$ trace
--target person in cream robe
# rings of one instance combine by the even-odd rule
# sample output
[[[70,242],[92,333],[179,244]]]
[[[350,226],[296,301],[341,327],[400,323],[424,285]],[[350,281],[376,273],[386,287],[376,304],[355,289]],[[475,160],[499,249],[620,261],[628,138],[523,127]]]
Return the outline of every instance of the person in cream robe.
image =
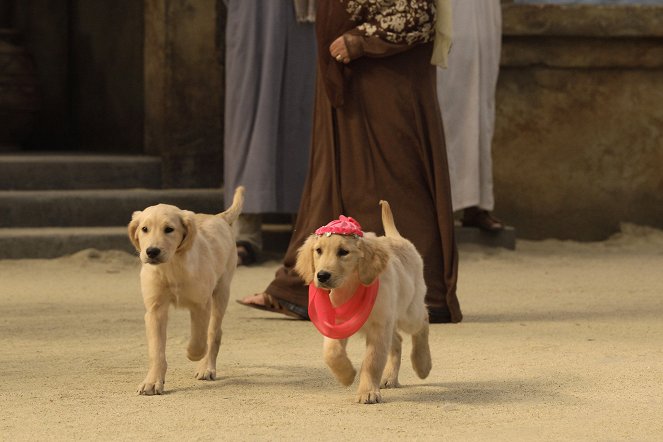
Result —
[[[498,231],[504,228],[503,223],[491,215],[494,205],[492,165],[491,153],[495,119],[495,94],[499,69],[501,45],[501,5],[499,0],[451,0],[453,32],[447,69],[438,68],[437,75],[438,98],[443,119],[451,184],[453,211],[463,210],[462,225],[477,227],[491,231]]]

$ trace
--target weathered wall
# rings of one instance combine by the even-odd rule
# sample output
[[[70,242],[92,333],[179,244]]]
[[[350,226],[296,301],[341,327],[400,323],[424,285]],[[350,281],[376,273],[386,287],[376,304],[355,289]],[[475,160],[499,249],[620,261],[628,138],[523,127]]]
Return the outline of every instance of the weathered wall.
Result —
[[[620,222],[634,222],[663,228],[663,86],[663,7],[614,7],[505,5],[502,65],[497,96],[497,118],[493,152],[497,213],[515,227],[522,238],[557,238],[587,240],[600,240],[617,231]]]
[[[35,124],[26,146],[42,150],[49,149],[65,149],[69,147],[70,123],[69,102],[69,57],[70,51],[68,37],[70,22],[68,0],[15,0],[15,17],[12,24],[20,32],[22,41],[34,60],[39,87],[40,105]]]
[[[145,147],[147,153],[160,155],[164,162],[164,185],[177,187],[220,186],[222,182],[223,134],[223,52],[222,47],[225,13],[221,0],[145,0],[145,11]]]
[[[37,123],[26,147],[39,150],[77,150],[111,152],[143,152],[143,2],[134,0],[106,0],[100,1],[78,0],[16,0],[15,24],[35,62],[40,85],[41,107]]]
[[[554,237],[587,240],[602,239],[616,231],[621,221],[641,223],[663,228],[663,19],[663,6],[544,6],[508,4],[504,6],[504,40],[500,80],[497,95],[497,123],[493,149],[497,214],[516,227],[520,238]],[[181,187],[220,186],[222,177],[223,67],[223,38],[225,11],[221,0],[122,0],[114,1],[62,0],[23,0],[17,2],[17,23],[37,61],[43,92],[44,107],[34,146],[41,149],[68,148],[157,154],[164,159],[164,185]]]
[[[81,150],[143,153],[143,5],[141,1],[131,0],[98,1],[71,0],[70,59],[70,96],[72,135],[71,144]]]
[[[121,153],[146,153],[160,156],[164,161],[164,185],[178,187],[221,186],[222,176],[223,70],[223,36],[225,25],[225,8],[221,0],[16,0],[16,23],[36,63],[43,102],[38,121],[28,147],[40,150],[73,150]]]

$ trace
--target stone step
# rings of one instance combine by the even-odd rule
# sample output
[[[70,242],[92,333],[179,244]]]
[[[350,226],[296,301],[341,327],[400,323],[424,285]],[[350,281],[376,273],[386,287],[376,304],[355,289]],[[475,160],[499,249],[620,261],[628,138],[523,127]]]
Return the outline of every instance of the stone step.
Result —
[[[62,154],[0,154],[0,190],[79,189],[130,188],[161,188],[161,160],[157,157],[133,155]]]
[[[111,226],[109,227],[50,227],[28,228],[0,228],[0,259],[49,259],[71,254],[85,249],[108,250],[119,250],[131,253],[136,253],[127,235],[127,226]],[[263,229],[263,236],[266,258],[281,259],[290,239],[290,229],[288,225],[280,225],[264,224]]]
[[[126,226],[119,227],[86,227],[64,228],[49,227],[37,228],[0,228],[0,259],[49,259],[74,253],[84,249],[111,250],[121,250],[131,253],[135,252],[128,238]]]
[[[81,226],[98,227],[127,225],[133,212],[158,203],[172,204],[184,209],[206,213],[217,213],[223,210],[223,189],[114,189],[107,190],[0,191],[0,228],[19,227],[74,227]]]
[[[136,253],[127,236],[127,230],[126,225],[105,227],[51,227],[29,228],[0,228],[0,259],[49,259],[74,253],[86,249],[109,250],[120,250],[132,253]],[[515,230],[509,227],[502,232],[495,234],[491,234],[472,228],[465,228],[456,226],[456,235],[459,244],[476,244],[488,247],[500,247],[515,250]],[[288,245],[291,234],[291,224],[263,224],[264,259],[281,260]]]
[[[511,250],[515,250],[516,246],[516,231],[514,227],[506,226],[501,232],[487,232],[478,228],[470,227],[464,227],[457,225],[455,229],[456,242],[460,245],[465,244],[475,244],[480,246],[496,248],[503,248]]]

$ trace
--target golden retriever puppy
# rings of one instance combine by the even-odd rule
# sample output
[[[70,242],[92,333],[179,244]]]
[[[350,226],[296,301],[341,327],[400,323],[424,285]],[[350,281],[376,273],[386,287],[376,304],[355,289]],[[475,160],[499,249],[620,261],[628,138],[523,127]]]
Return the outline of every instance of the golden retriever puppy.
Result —
[[[359,332],[366,336],[366,349],[360,373],[356,400],[361,404],[382,402],[380,388],[399,387],[398,376],[401,357],[401,338],[399,330],[412,336],[411,362],[416,373],[422,379],[428,376],[432,366],[428,338],[429,330],[428,315],[424,300],[426,289],[423,273],[423,261],[413,244],[401,236],[395,227],[390,207],[386,201],[380,201],[385,237],[369,233],[363,236],[334,234],[311,235],[299,250],[295,269],[303,279],[321,289],[328,290],[332,306],[337,307],[347,301],[361,285],[370,285],[379,277],[379,286],[375,303],[366,321]],[[353,383],[356,372],[346,353],[347,339],[332,339],[325,336],[323,347],[324,359],[339,382],[347,386]]]
[[[168,314],[170,305],[190,310],[191,334],[186,354],[190,360],[199,362],[195,375],[198,380],[214,380],[216,376],[216,362],[222,335],[221,324],[228,303],[231,280],[236,269],[237,257],[235,242],[231,226],[241,212],[244,199],[244,187],[237,187],[231,207],[218,215],[198,214],[165,204],[159,204],[134,213],[128,227],[129,238],[139,253],[142,266],[140,274],[142,295],[146,310],[145,321],[149,358],[149,368],[146,378],[138,387],[139,394],[150,395],[163,394],[167,365],[165,351]]]

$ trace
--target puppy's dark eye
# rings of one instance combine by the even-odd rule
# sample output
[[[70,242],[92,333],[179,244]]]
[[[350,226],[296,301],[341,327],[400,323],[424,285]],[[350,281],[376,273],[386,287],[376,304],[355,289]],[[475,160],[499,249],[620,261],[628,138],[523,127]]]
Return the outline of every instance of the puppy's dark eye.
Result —
[[[337,253],[338,256],[341,257],[345,256],[349,254],[349,251],[345,249],[339,249]]]
[[[171,227],[166,227],[165,226],[164,231],[166,234],[173,232],[175,230]]]
[[[141,228],[142,232],[148,233],[146,232],[148,232],[148,228],[147,227],[143,227]]]
[[[322,249],[320,248],[316,248],[315,251],[318,255],[321,255],[322,253]]]

